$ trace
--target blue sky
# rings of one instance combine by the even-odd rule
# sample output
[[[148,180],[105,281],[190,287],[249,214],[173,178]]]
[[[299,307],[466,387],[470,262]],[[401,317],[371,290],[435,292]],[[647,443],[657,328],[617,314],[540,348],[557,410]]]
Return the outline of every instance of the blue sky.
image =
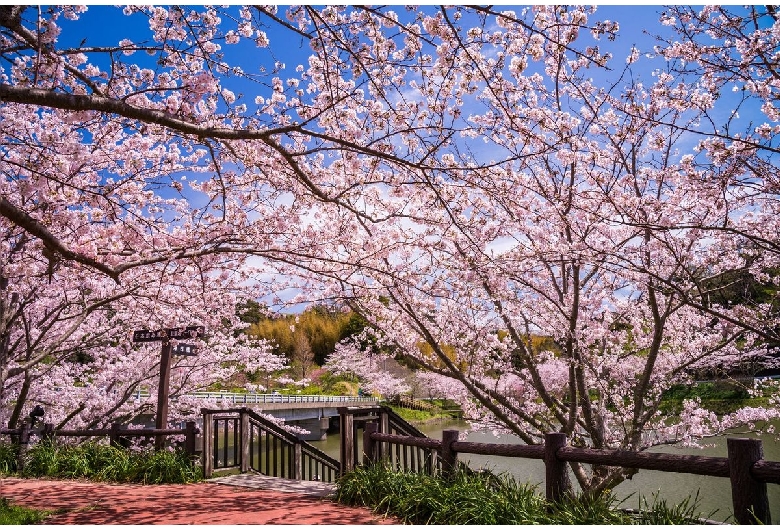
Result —
[[[61,42],[77,46],[83,38],[86,46],[104,46],[116,45],[121,38],[140,39],[149,36],[148,23],[144,16],[136,14],[130,17],[122,16],[120,10],[113,6],[103,5],[91,5],[78,22],[61,20],[61,24],[65,29],[71,24],[77,24],[79,29],[75,34],[64,30]],[[650,51],[653,41],[643,33],[649,27],[659,30],[658,15],[663,10],[663,6],[651,5],[627,6],[605,5],[600,7],[592,19],[618,20],[621,26],[620,35],[613,44],[604,39],[599,43],[602,47],[623,50],[627,54],[632,44],[644,51]],[[275,59],[284,62],[289,70],[293,70],[297,64],[304,64],[309,54],[308,44],[299,38],[291,38],[290,32],[270,31],[271,50],[258,56],[257,49],[245,39],[238,45],[225,45],[222,50],[228,58],[240,55],[240,61],[248,66],[244,69],[249,73],[256,72],[249,66],[257,66],[261,63],[270,66]],[[524,6],[503,6],[499,9],[515,9],[519,12]],[[404,13],[404,6],[394,6],[400,15]],[[432,9],[429,5],[419,9]],[[195,10],[199,6],[189,6]]]

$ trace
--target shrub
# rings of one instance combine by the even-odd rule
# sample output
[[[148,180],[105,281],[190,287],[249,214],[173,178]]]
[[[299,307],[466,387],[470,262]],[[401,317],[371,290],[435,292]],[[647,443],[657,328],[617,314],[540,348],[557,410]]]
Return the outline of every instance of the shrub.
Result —
[[[193,466],[187,454],[182,451],[164,451],[149,451],[141,453],[136,453],[135,481],[147,484],[157,484],[170,483],[183,484],[196,482],[202,479],[202,470],[197,466]]]
[[[56,445],[48,442],[42,442],[29,448],[26,453],[24,459],[24,468],[21,474],[26,477],[41,477],[45,476],[52,477],[59,477],[61,456],[59,449]]]
[[[345,381],[338,381],[332,385],[330,390],[333,395],[339,395],[354,396],[358,394],[358,383],[356,383]]]
[[[404,523],[417,524],[535,524],[546,516],[544,501],[534,493],[533,487],[526,485],[518,485],[512,477],[505,475],[497,476],[489,472],[479,473],[461,471],[449,480],[422,474],[397,472],[387,465],[359,467],[339,480],[335,499],[343,504],[368,506],[380,513],[397,517]]]
[[[699,524],[699,512],[698,507],[699,499],[699,495],[698,491],[693,499],[687,498],[678,504],[669,506],[665,500],[660,498],[660,491],[654,494],[652,506],[648,503],[646,498],[642,497],[639,502],[639,509],[634,516],[638,524],[659,525],[684,524]]]
[[[18,445],[7,443],[0,443],[0,474],[7,475],[16,472],[17,464]]]
[[[152,483],[156,484],[171,483],[181,484],[199,481],[202,477],[201,469],[191,463],[188,455],[181,450],[156,452],[152,450],[136,451],[93,442],[88,442],[78,445],[62,445],[45,441],[30,447],[24,458],[24,468],[21,475],[25,477],[45,477],[69,479],[83,478],[99,481]],[[0,445],[0,459],[7,453],[13,453],[13,460],[7,460],[15,466],[10,470],[15,471],[16,454],[11,445]]]
[[[396,517],[406,524],[470,525],[537,524],[563,525],[578,524],[698,524],[696,513],[696,501],[670,507],[656,497],[651,507],[644,498],[640,503],[641,511],[632,514],[617,508],[614,496],[603,496],[595,498],[574,497],[552,504],[536,493],[534,487],[527,484],[518,484],[512,476],[461,469],[450,478],[397,471],[387,464],[378,465],[359,467],[339,479],[335,499],[342,504],[369,507],[378,513]]]

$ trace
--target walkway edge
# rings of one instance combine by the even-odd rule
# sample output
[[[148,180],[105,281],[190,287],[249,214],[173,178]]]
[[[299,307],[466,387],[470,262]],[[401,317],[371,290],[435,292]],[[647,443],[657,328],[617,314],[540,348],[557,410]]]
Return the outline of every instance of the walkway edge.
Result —
[[[269,490],[306,495],[322,498],[330,497],[335,493],[336,487],[334,484],[316,481],[294,480],[267,476],[255,473],[245,473],[207,479],[206,482],[229,486],[244,487],[248,488]]]

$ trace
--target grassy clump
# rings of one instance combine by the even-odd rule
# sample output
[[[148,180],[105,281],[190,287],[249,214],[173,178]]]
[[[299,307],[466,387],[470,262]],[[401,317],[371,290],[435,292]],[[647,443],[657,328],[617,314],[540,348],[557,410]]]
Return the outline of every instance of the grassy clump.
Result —
[[[19,506],[10,505],[7,498],[0,496],[0,525],[32,525],[39,524],[51,513],[47,511],[32,509]]]
[[[368,507],[383,515],[396,517],[406,524],[439,524],[443,525],[488,524],[492,525],[509,524],[698,524],[694,516],[695,503],[679,507],[667,507],[665,503],[656,502],[649,507],[650,512],[641,511],[634,514],[616,508],[615,498],[606,496],[593,499],[578,497],[551,504],[536,493],[533,486],[518,483],[511,476],[461,471],[449,479],[420,474],[395,471],[388,465],[381,464],[359,468],[339,479],[335,499],[342,504]]]
[[[660,498],[660,491],[654,495],[652,506],[647,502],[646,498],[642,497],[639,503],[640,508],[635,516],[637,524],[660,525],[685,524],[699,524],[698,497],[698,490],[693,500],[689,497],[678,504],[669,506],[665,500]]]
[[[15,452],[7,446],[0,445],[0,472],[8,474],[12,472],[24,477],[71,479],[81,478],[98,481],[155,484],[171,483],[178,484],[196,482],[202,479],[202,473],[199,467],[193,465],[184,451],[135,451],[92,442],[76,445],[59,445],[48,442],[41,442],[29,448],[24,458],[24,467],[21,473],[16,470],[16,459]],[[13,454],[12,458],[4,459],[6,453]]]
[[[0,443],[0,475],[8,475],[16,471],[17,465],[18,446],[11,443]]]

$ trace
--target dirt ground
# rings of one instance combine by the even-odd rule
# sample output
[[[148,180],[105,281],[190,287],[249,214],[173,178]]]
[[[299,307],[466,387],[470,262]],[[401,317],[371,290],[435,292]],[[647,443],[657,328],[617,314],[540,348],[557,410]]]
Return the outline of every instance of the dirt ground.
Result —
[[[206,525],[270,524],[275,525],[350,525],[397,524],[397,521],[372,514],[368,509],[342,506],[326,499],[305,495],[208,483],[199,483],[187,485],[149,485],[111,484],[80,481],[38,480],[2,478],[0,482],[0,497],[7,497],[12,504],[56,511],[42,524],[51,525],[163,525],[185,524]]]

